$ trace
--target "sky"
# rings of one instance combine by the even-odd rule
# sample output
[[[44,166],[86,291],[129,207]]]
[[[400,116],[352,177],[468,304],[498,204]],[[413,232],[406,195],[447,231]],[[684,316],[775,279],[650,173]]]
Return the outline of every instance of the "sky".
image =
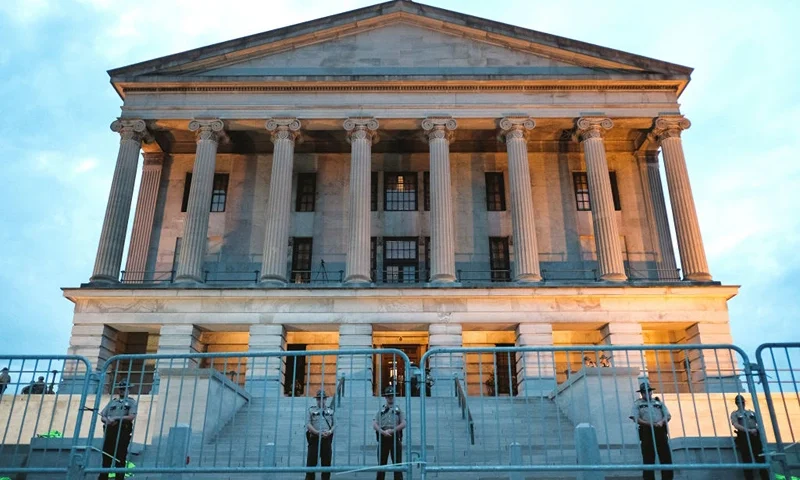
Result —
[[[375,1],[185,0],[30,0],[0,2],[0,174],[6,179],[0,195],[0,306],[0,354],[65,354],[68,345],[73,305],[62,297],[60,288],[77,286],[91,275],[119,142],[108,126],[120,113],[121,101],[110,85],[106,70],[369,5]],[[796,22],[800,15],[800,2],[789,0],[762,2],[721,0],[664,2],[573,0],[569,2],[534,0],[429,0],[418,2],[693,67],[692,80],[680,100],[682,111],[694,124],[682,137],[711,272],[722,284],[741,285],[740,294],[728,303],[734,341],[751,354],[760,342],[800,340],[797,330],[800,304],[800,217],[790,204],[800,182],[800,133],[791,129],[800,127],[800,62],[795,61],[800,45]]]

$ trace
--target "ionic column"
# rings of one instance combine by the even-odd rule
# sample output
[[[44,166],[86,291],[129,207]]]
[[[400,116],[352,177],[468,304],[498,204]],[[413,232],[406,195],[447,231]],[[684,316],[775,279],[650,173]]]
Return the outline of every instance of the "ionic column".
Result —
[[[527,145],[528,132],[535,127],[535,122],[529,118],[504,118],[500,120],[501,134],[505,141],[507,148],[511,202],[512,227],[513,231],[515,281],[522,282],[536,282],[542,280],[538,258],[538,248],[537,244]]]
[[[346,260],[346,272],[345,283],[352,284],[362,284],[371,282],[370,268],[370,205],[371,180],[371,145],[379,140],[376,132],[379,122],[373,118],[350,118],[344,121],[344,127],[347,131],[347,138],[351,146],[350,194],[349,203],[349,241]]]
[[[150,138],[144,120],[135,120],[119,119],[111,123],[111,130],[120,134],[121,138],[116,165],[113,177],[94,267],[93,273],[90,282],[113,283],[118,281],[135,181],[138,159],[142,141]]]
[[[203,282],[203,262],[207,247],[207,239],[211,200],[216,162],[216,155],[219,142],[227,139],[222,121],[218,119],[206,119],[202,120],[192,120],[189,124],[189,130],[196,133],[196,158],[194,164],[178,266],[176,274],[176,282]]]
[[[139,192],[138,196],[126,265],[125,281],[138,282],[143,281],[145,272],[158,194],[163,163],[165,154],[161,152],[143,153],[144,160]]]
[[[644,154],[644,161],[645,165],[643,173],[647,180],[648,193],[645,198],[649,202],[653,216],[653,221],[661,258],[657,278],[664,280],[678,280],[677,267],[670,230],[661,178],[657,151],[649,151]]]
[[[626,280],[624,265],[614,207],[608,167],[603,138],[603,132],[614,126],[610,118],[583,117],[578,119],[576,133],[583,148],[586,166],[593,224],[600,276],[600,280],[619,282]]]
[[[455,270],[455,242],[453,217],[449,155],[449,145],[457,125],[456,120],[451,118],[426,118],[422,123],[422,127],[427,133],[430,155],[430,183],[431,193],[430,197],[431,247],[431,272],[430,279],[431,283],[452,283],[456,281]]]
[[[682,130],[688,129],[691,125],[688,119],[681,116],[666,116],[657,118],[655,122],[654,134],[662,149],[667,180],[683,274],[685,280],[705,282],[713,280],[709,271],[687,169],[680,135]]]
[[[266,122],[266,128],[271,134],[271,139],[274,145],[269,195],[267,207],[267,216],[261,275],[261,282],[282,285],[287,282],[286,268],[287,264],[287,250],[290,221],[293,162],[295,142],[298,137],[301,125],[298,119],[292,118],[272,118]]]

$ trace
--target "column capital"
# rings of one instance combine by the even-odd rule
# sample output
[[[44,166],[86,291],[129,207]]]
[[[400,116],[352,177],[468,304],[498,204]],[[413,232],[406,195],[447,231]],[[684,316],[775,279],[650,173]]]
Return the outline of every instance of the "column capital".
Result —
[[[228,141],[227,135],[224,130],[224,123],[219,119],[194,119],[189,122],[189,131],[195,132],[196,138],[196,142],[205,141],[211,141],[217,143]]]
[[[501,130],[500,135],[500,140],[508,142],[509,140],[516,139],[522,139],[527,141],[529,133],[535,126],[535,121],[529,117],[504,117],[499,122],[499,126]]]
[[[610,130],[613,126],[613,122],[610,118],[604,117],[580,117],[576,122],[576,129],[575,133],[578,140],[582,142],[591,138],[602,138],[605,130]]]
[[[149,166],[156,167],[160,167],[163,165],[164,159],[166,155],[164,152],[143,152],[143,168],[147,168]]]
[[[421,124],[422,128],[427,134],[428,140],[441,139],[452,140],[454,130],[457,128],[457,121],[451,117],[428,117],[423,120]]]
[[[352,143],[352,138],[370,140],[374,145],[379,139],[377,132],[379,125],[378,120],[372,117],[350,117],[343,122],[343,126],[347,133],[347,139],[348,143]]]
[[[691,122],[686,118],[681,115],[672,115],[670,116],[663,116],[657,117],[654,121],[654,125],[652,133],[658,143],[667,138],[676,137],[680,137],[682,131],[690,128]]]
[[[142,119],[125,119],[119,118],[111,123],[110,128],[114,132],[119,133],[121,137],[121,141],[132,140],[140,143],[152,141],[152,134],[147,130],[146,123]]]
[[[275,117],[267,120],[265,124],[266,129],[271,133],[271,141],[275,143],[280,140],[289,140],[293,142],[297,140],[300,136],[301,123],[297,118],[285,117]]]

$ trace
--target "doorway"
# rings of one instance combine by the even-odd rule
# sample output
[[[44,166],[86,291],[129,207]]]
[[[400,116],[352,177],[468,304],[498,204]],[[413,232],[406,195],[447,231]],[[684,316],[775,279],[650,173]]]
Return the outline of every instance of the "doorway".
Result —
[[[419,361],[423,353],[424,346],[420,345],[396,345],[387,344],[379,346],[382,348],[390,348],[400,350],[408,356],[411,366],[412,372],[406,372],[405,362],[399,356],[391,354],[375,354],[375,367],[373,373],[373,383],[375,386],[375,395],[382,395],[384,391],[387,387],[394,387],[397,396],[402,396],[406,395],[405,388],[406,376],[410,374],[419,374]]]
[[[288,396],[301,396],[305,394],[306,368],[306,356],[286,356],[284,380],[284,394]],[[307,345],[305,344],[286,344],[286,351],[307,351]]]
[[[495,352],[495,361],[496,371],[494,377],[494,381],[497,395],[517,395],[517,375],[515,362],[516,354],[511,352]],[[496,347],[514,347],[514,344],[496,344]]]

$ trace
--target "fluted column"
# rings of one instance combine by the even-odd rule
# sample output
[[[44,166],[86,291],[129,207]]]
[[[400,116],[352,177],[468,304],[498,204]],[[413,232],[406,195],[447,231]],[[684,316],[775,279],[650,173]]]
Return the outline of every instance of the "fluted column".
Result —
[[[347,131],[347,138],[351,146],[350,192],[349,203],[349,241],[346,260],[346,272],[345,283],[352,284],[371,283],[370,268],[370,222],[371,162],[371,145],[379,140],[376,131],[379,125],[377,120],[373,118],[350,118],[344,121],[344,127]]]
[[[138,196],[126,265],[125,281],[132,282],[142,282],[144,278],[157,200],[163,163],[165,154],[161,152],[143,153],[144,160]]]
[[[653,217],[653,222],[661,259],[658,269],[658,278],[664,280],[678,280],[677,266],[674,253],[661,177],[659,166],[658,151],[647,151],[644,155],[645,170],[644,174],[647,180],[648,193],[645,199],[649,201]]]
[[[203,262],[207,247],[207,240],[213,182],[216,164],[216,155],[219,142],[227,139],[223,127],[223,122],[218,119],[202,119],[189,122],[189,130],[196,133],[196,155],[193,170],[178,266],[176,274],[176,282],[203,282]]]
[[[512,229],[513,233],[515,282],[536,282],[542,279],[539,264],[530,174],[527,145],[529,131],[534,128],[535,122],[529,118],[504,118],[500,120],[500,125],[507,149],[511,203]]]
[[[681,131],[689,128],[691,124],[688,119],[681,116],[665,116],[656,118],[654,132],[662,150],[679,251],[684,279],[692,281],[711,281],[712,277],[709,271],[687,169],[681,138]]]
[[[603,137],[604,130],[608,130],[614,125],[610,118],[586,117],[578,119],[576,133],[584,151],[596,248],[599,268],[600,280],[611,281],[625,281],[626,277],[618,230],[616,222],[612,193]]]
[[[290,221],[293,161],[295,142],[298,137],[301,125],[298,119],[292,118],[272,118],[266,122],[266,128],[271,134],[271,139],[274,145],[269,195],[267,209],[267,217],[261,276],[262,283],[285,284],[287,280],[286,270],[287,262],[287,250]]]
[[[111,123],[111,130],[120,134],[121,139],[99,243],[91,282],[106,283],[113,283],[118,281],[135,181],[138,159],[142,141],[150,137],[143,120],[119,119]]]
[[[451,283],[456,281],[455,270],[455,243],[452,202],[449,154],[449,145],[457,125],[456,120],[451,118],[426,118],[422,123],[423,128],[427,133],[430,155],[430,181],[431,261],[431,269],[430,282],[435,283]]]

